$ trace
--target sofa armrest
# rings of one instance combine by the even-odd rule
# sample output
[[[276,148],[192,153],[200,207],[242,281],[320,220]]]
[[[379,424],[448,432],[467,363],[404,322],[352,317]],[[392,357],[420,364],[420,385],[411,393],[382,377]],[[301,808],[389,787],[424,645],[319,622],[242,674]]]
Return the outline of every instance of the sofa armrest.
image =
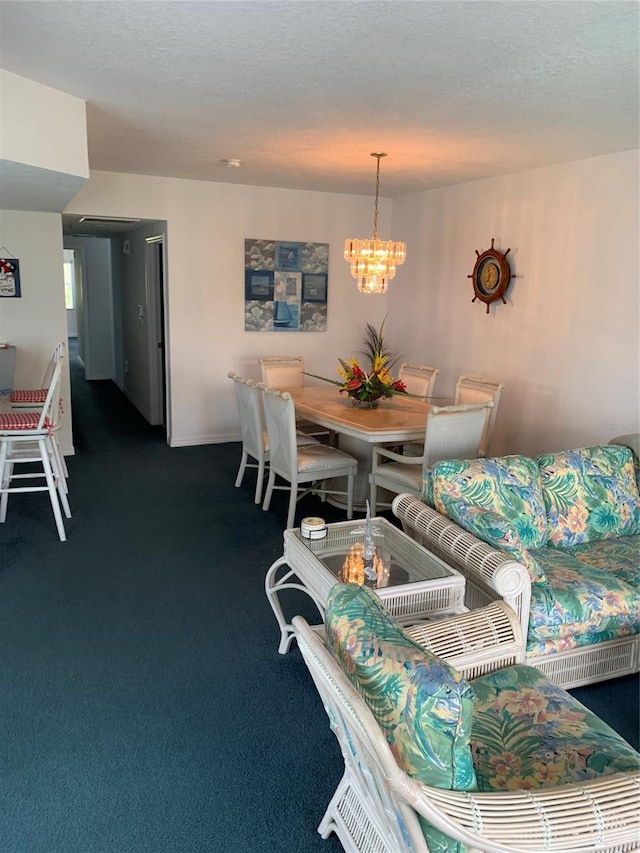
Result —
[[[462,574],[466,580],[465,601],[471,610],[484,606],[492,601],[501,599],[508,603],[517,614],[524,636],[527,634],[531,596],[531,582],[527,569],[504,552],[494,548],[476,537],[410,494],[400,494],[392,502],[392,511],[401,521],[406,532]]]
[[[525,662],[525,644],[522,630],[517,615],[509,605],[502,601],[497,601],[487,607],[444,619],[424,622],[402,629],[418,644],[445,660],[469,680],[511,665]]]

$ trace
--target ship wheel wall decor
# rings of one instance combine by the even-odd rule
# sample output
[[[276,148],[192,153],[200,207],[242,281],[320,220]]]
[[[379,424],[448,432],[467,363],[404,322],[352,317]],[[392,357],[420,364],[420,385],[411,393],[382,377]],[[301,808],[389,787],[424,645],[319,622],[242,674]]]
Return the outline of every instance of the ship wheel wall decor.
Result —
[[[472,279],[473,286],[475,294],[471,302],[474,302],[478,299],[486,304],[486,313],[489,314],[489,304],[500,298],[506,305],[505,293],[512,277],[507,255],[510,251],[509,247],[504,253],[494,248],[494,238],[491,238],[491,248],[481,253],[476,249],[477,259],[472,274],[466,276]]]

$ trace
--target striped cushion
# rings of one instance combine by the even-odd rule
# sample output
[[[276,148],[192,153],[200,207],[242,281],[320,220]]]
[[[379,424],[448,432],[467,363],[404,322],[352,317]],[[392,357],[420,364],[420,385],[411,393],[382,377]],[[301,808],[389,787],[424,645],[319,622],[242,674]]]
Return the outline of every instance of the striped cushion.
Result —
[[[0,414],[0,431],[29,430],[37,429],[39,424],[40,412],[35,412],[27,411],[25,412],[16,412]],[[44,422],[44,428],[51,432],[52,425],[47,417]]]
[[[10,397],[10,403],[44,403],[47,395],[47,391],[46,387],[41,389],[17,389],[12,391]]]

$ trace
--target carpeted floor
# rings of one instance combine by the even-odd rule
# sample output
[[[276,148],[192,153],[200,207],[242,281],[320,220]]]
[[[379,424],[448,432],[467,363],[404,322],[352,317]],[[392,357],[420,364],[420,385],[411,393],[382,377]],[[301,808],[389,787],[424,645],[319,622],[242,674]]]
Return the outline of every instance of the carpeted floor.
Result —
[[[287,496],[275,494],[272,512],[264,513],[253,502],[253,471],[239,490],[233,487],[240,452],[237,444],[169,449],[160,430],[151,428],[110,382],[86,382],[77,363],[71,360],[76,456],[69,460],[72,519],[66,522],[68,543],[59,543],[46,495],[11,495],[7,522],[0,527],[0,691],[0,853],[177,853],[285,851],[289,853],[341,850],[335,837],[323,842],[315,829],[341,775],[342,761],[323,709],[296,648],[287,656],[277,655],[278,631],[263,590],[265,570],[280,555]],[[637,746],[638,708],[637,679],[624,679],[574,692]],[[313,607],[304,596],[291,593],[291,609],[316,621]],[[311,497],[300,507],[305,514],[318,512],[320,505]],[[322,514],[331,519],[331,510],[322,504]]]

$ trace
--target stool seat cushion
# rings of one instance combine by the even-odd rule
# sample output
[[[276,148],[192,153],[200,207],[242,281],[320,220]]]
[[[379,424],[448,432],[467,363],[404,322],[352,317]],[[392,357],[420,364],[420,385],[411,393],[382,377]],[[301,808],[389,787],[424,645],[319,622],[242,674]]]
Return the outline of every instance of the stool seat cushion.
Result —
[[[10,395],[10,403],[26,403],[41,404],[45,402],[47,394],[47,390],[45,387],[40,389],[14,389]]]
[[[41,412],[36,412],[27,411],[25,412],[13,412],[0,414],[0,432],[28,430],[33,430],[38,429],[40,420]],[[43,423],[43,428],[50,430],[53,426],[47,417]]]

